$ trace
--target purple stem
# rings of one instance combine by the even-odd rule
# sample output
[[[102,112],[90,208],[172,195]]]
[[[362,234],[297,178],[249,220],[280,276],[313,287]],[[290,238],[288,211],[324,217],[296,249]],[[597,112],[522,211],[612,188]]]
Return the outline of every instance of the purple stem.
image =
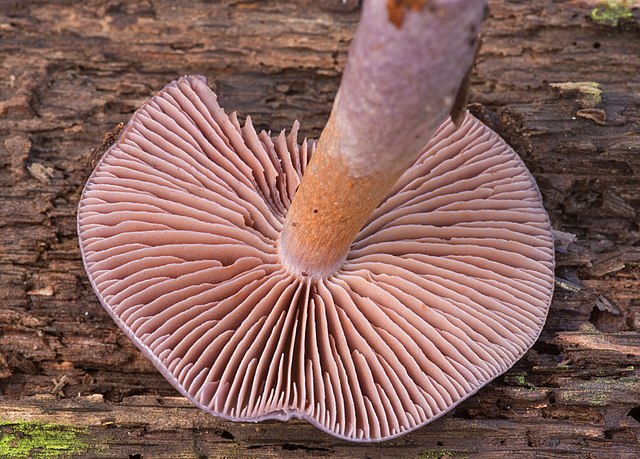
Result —
[[[462,81],[473,62],[477,46],[478,36],[486,2],[478,0],[435,0],[417,1],[369,0],[364,3],[362,17],[349,52],[349,57],[332,112],[337,130],[330,149],[341,154],[347,159],[354,174],[369,174],[376,170],[383,171],[404,169],[413,163],[436,129],[450,112]],[[401,15],[394,18],[391,4],[421,4],[421,6],[394,6]]]

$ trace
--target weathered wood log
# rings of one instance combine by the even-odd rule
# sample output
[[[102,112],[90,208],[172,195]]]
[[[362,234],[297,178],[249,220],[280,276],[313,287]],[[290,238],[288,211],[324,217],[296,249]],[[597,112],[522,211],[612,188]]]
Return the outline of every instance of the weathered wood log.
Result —
[[[192,457],[251,456],[424,457],[639,457],[640,445],[640,12],[627,1],[491,2],[470,90],[471,110],[512,144],[537,178],[555,229],[577,235],[559,244],[557,291],[540,341],[514,368],[442,419],[398,440],[371,445],[340,442],[303,422],[238,424],[215,419],[189,406],[133,347],[101,308],[87,281],[77,248],[75,210],[81,189],[91,169],[90,153],[112,129],[153,93],[184,73],[206,74],[226,109],[252,115],[256,126],[277,131],[300,119],[302,136],[317,137],[326,121],[358,15],[357,0],[174,2],[163,0],[132,2],[104,1],[69,2],[0,0],[0,405],[0,457]]]

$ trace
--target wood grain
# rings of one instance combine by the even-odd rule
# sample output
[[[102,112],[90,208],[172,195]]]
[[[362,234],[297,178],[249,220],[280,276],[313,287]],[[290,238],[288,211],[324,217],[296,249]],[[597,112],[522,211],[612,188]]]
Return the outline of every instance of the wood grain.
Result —
[[[176,458],[293,456],[380,457],[638,457],[640,434],[640,12],[633,8],[616,24],[591,18],[595,2],[492,1],[470,87],[471,109],[518,151],[538,181],[555,229],[578,236],[558,256],[558,284],[549,317],[539,342],[514,368],[447,416],[410,435],[383,444],[365,445],[337,441],[303,422],[236,424],[209,417],[188,405],[132,346],[101,308],[90,287],[80,261],[76,236],[76,206],[80,191],[90,171],[90,153],[119,122],[125,121],[136,107],[171,80],[188,73],[206,74],[225,108],[252,115],[255,125],[277,132],[299,119],[302,136],[317,137],[326,121],[358,15],[357,0],[173,2],[162,0],[131,2],[89,0],[85,2],[0,0],[0,392],[0,438],[14,438],[21,421],[48,422],[78,427],[85,448],[72,454],[82,457]],[[585,108],[584,94],[552,87],[551,83],[594,82],[599,84],[600,98]]]

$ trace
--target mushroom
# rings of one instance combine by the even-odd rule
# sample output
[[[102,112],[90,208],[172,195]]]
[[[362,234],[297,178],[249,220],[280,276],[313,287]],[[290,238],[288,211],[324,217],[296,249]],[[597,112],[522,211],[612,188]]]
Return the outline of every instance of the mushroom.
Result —
[[[255,132],[250,118],[241,126],[235,113],[226,115],[203,77],[186,76],[170,84],[138,109],[89,178],[79,204],[78,231],[83,260],[92,285],[102,305],[129,338],[182,395],[210,414],[237,421],[302,418],[334,436],[353,441],[379,441],[402,435],[443,415],[511,366],[531,347],[542,329],[552,296],[554,256],[549,220],[534,180],[514,151],[495,133],[465,111],[457,124],[446,117],[474,56],[483,3],[469,0],[385,2],[366,1],[331,117],[318,142],[297,142],[298,122],[287,136]]]

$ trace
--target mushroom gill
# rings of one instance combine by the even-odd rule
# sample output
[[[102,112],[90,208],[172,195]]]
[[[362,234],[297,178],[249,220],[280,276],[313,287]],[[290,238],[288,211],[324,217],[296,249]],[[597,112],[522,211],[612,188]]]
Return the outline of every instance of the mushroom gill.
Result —
[[[326,278],[297,273],[282,263],[277,244],[287,213],[314,148],[313,142],[297,144],[297,122],[288,136],[255,132],[249,117],[242,127],[235,114],[225,115],[203,77],[187,76],[170,84],[138,110],[93,172],[79,201],[78,230],[83,260],[92,285],[105,309],[133,342],[183,395],[210,414],[237,421],[303,418],[332,435],[354,441],[378,441],[398,436],[436,419],[513,365],[536,340],[544,323],[552,293],[554,257],[550,226],[535,182],[520,159],[502,139],[468,113],[458,129],[449,121],[443,122],[416,162],[405,172],[357,236],[341,268]]]

